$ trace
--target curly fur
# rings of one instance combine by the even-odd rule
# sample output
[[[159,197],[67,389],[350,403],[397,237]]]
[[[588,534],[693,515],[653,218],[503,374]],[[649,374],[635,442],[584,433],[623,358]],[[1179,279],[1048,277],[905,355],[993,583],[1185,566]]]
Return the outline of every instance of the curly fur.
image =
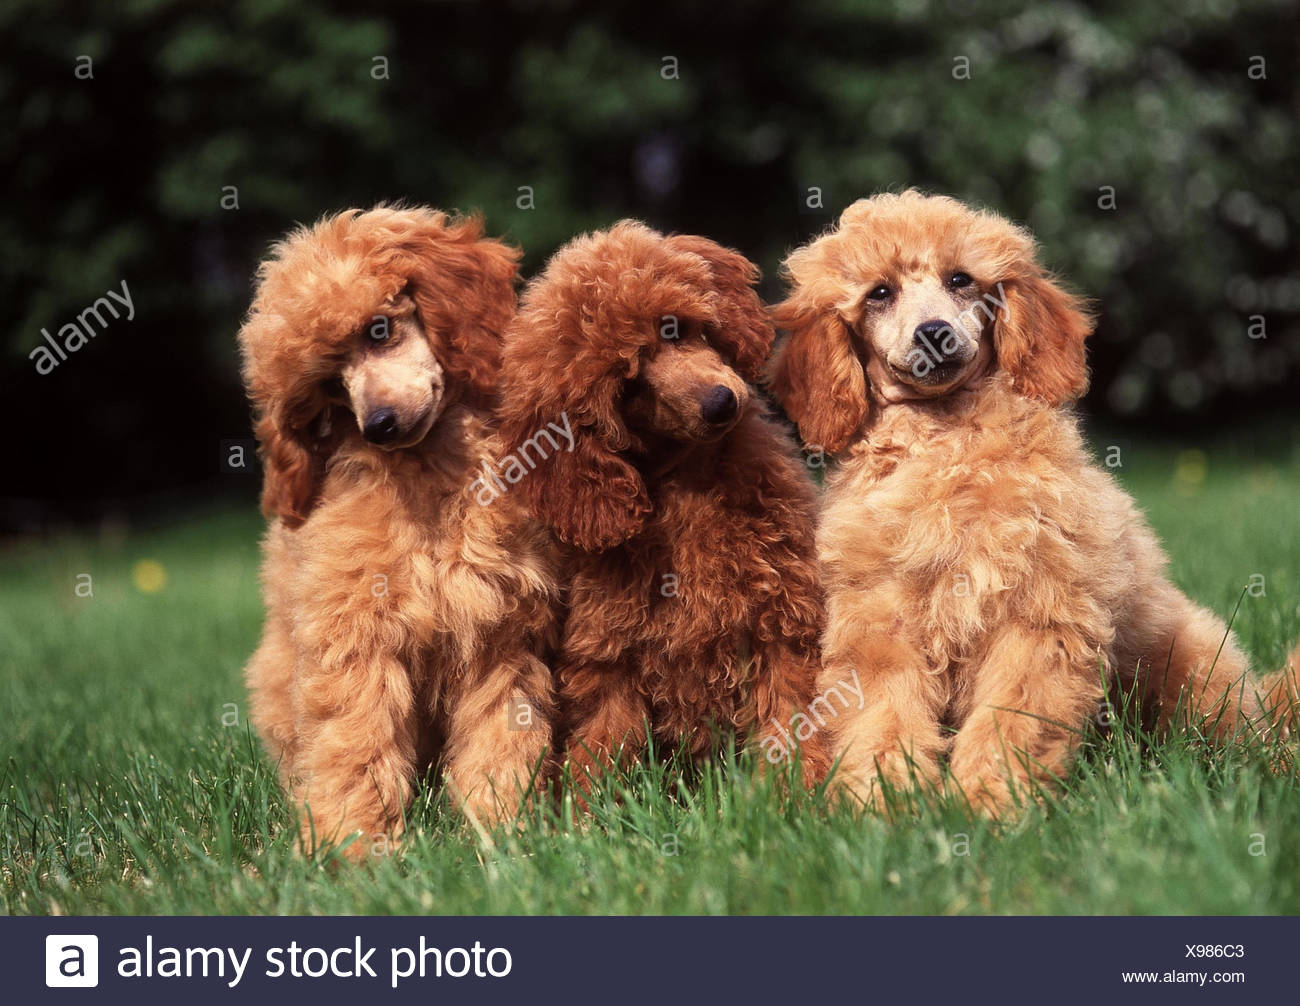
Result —
[[[563,543],[569,608],[556,664],[565,748],[572,762],[584,771],[622,751],[629,757],[645,746],[647,722],[659,742],[701,754],[713,744],[715,728],[734,729],[774,753],[780,732],[812,700],[823,611],[814,558],[814,490],[792,444],[746,387],[759,378],[774,332],[753,289],[758,270],[741,255],[700,237],[663,235],[627,220],[604,232],[579,237],[559,251],[526,290],[504,347],[502,434],[516,446],[564,413],[575,431],[574,449],[557,453],[520,483],[534,511]],[[631,396],[659,369],[684,386],[687,365],[734,385],[744,402],[730,430],[714,441],[674,438],[632,420]],[[661,323],[669,316],[702,333],[707,342],[679,349],[660,336]],[[820,776],[827,764],[820,737],[803,744],[802,759],[808,778]]]
[[[553,631],[554,559],[546,534],[512,501],[480,508],[465,491],[479,466],[502,451],[488,420],[499,367],[501,333],[514,311],[517,251],[483,236],[479,220],[450,218],[431,209],[380,208],[340,213],[287,236],[260,267],[256,295],[239,339],[264,462],[263,508],[271,522],[264,543],[263,582],[267,613],[262,642],[246,669],[254,721],[303,814],[303,841],[338,840],[358,832],[373,838],[349,846],[350,855],[364,855],[377,835],[397,835],[414,782],[428,764],[441,762],[449,786],[468,812],[489,823],[513,814],[551,740],[552,680],[539,655]],[[426,338],[446,383],[437,420],[419,443],[387,450],[365,440],[336,379],[358,355],[369,320],[413,303],[411,339]],[[512,698],[531,707],[532,730],[509,721]]]
[[[817,535],[827,592],[823,685],[856,668],[865,681],[866,701],[834,722],[839,784],[866,801],[882,803],[881,777],[898,786],[941,783],[946,757],[951,784],[983,810],[996,815],[1065,772],[1083,729],[1110,689],[1136,693],[1159,726],[1190,721],[1219,739],[1290,725],[1295,677],[1258,681],[1220,618],[1193,603],[1168,581],[1162,549],[1135,504],[1090,457],[1068,404],[1087,387],[1084,342],[1092,327],[1079,302],[1043,272],[1028,233],[991,214],[911,191],[860,201],[845,211],[838,228],[793,253],[786,262],[791,294],[775,313],[790,333],[773,363],[773,385],[807,442],[841,454],[827,483]],[[970,275],[974,291],[1000,291],[1004,308],[975,337],[989,363],[949,390],[881,389],[893,380],[880,367],[882,310],[869,305],[868,292],[884,282],[891,290],[946,275],[949,291],[959,270]],[[927,303],[940,305],[957,294],[936,292]]]

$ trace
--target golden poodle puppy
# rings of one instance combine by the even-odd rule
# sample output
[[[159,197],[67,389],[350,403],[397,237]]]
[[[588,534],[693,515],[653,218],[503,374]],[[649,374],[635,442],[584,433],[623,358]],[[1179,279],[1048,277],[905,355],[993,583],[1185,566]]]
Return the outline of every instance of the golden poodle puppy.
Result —
[[[468,490],[478,470],[502,452],[489,420],[499,370],[501,334],[514,313],[517,251],[484,236],[478,219],[454,219],[432,209],[382,207],[340,213],[288,235],[262,264],[255,298],[238,340],[264,462],[263,510],[271,523],[264,542],[263,584],[267,613],[262,641],[246,669],[254,721],[302,813],[304,844],[367,835],[347,848],[355,859],[400,832],[413,785],[428,765],[441,763],[448,788],[467,812],[487,825],[510,817],[530,789],[551,740],[552,694],[550,671],[539,655],[553,632],[553,555],[545,533],[514,499],[480,507]]]
[[[828,601],[822,688],[860,672],[866,697],[833,722],[840,783],[867,803],[882,805],[881,777],[896,786],[939,782],[945,756],[952,781],[978,809],[997,816],[1039,785],[1062,777],[1085,726],[1111,687],[1140,696],[1160,727],[1190,720],[1220,739],[1268,727],[1269,715],[1295,698],[1282,677],[1266,685],[1251,676],[1244,655],[1219,618],[1189,600],[1166,578],[1164,553],[1135,504],[1090,457],[1069,404],[1087,388],[1084,342],[1093,327],[1083,307],[1041,268],[1029,233],[994,215],[911,191],[858,201],[843,213],[837,228],[792,253],[786,263],[790,295],[774,312],[789,334],[773,363],[772,386],[809,446],[841,457],[827,481],[817,537]]]
[[[815,558],[813,483],[793,444],[753,391],[775,333],[754,288],[759,272],[744,256],[699,236],[665,235],[626,220],[609,230],[579,237],[560,250],[526,290],[504,347],[501,430],[515,454],[530,458],[530,468],[511,480],[561,542],[567,613],[556,661],[563,747],[582,785],[593,768],[642,753],[651,734],[663,746],[705,756],[720,732],[736,732],[773,765],[799,756],[806,781],[819,779],[828,767],[823,738],[815,732],[814,688],[823,611]],[[568,430],[568,440],[538,459],[536,451],[547,428]]]

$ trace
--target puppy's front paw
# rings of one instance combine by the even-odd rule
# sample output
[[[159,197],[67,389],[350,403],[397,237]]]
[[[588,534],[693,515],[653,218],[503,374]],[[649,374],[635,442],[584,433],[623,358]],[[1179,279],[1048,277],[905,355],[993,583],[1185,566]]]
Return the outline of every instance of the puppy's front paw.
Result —
[[[898,805],[900,796],[910,793],[932,791],[939,787],[941,777],[936,763],[911,757],[900,750],[878,753],[868,766],[856,767],[842,765],[834,778],[838,788],[851,794],[868,808],[880,814],[888,814]]]
[[[1027,780],[1015,776],[1009,771],[997,766],[990,766],[976,772],[954,772],[948,791],[964,799],[974,813],[991,820],[998,820],[1013,816],[1035,797]]]
[[[356,822],[326,817],[303,806],[300,810],[299,846],[305,856],[314,857],[330,849],[338,849],[344,859],[356,863],[386,858],[396,852],[404,826],[400,820],[390,827],[381,822],[374,822],[369,827],[359,826]]]

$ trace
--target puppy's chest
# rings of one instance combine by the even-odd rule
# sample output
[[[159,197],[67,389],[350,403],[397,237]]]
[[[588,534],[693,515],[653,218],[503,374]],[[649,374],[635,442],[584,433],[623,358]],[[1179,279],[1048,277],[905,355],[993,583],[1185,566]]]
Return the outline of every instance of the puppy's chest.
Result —
[[[680,539],[673,541],[657,538],[636,541],[605,556],[602,562],[584,564],[578,576],[602,603],[615,603],[641,611],[645,620],[659,622],[700,614],[697,605],[727,607],[727,602],[745,594],[746,563],[720,541],[696,542]],[[739,618],[746,605],[740,605],[732,615]]]
[[[714,529],[709,521],[679,527],[653,520],[644,532],[626,544],[608,552],[580,557],[573,578],[570,598],[574,627],[600,625],[600,648],[645,649],[648,656],[661,657],[668,648],[685,647],[676,659],[689,661],[696,653],[711,652],[716,645],[730,650],[735,640],[746,637],[753,620],[755,571],[750,568],[750,557],[730,530]]]
[[[681,494],[651,525],[645,552],[658,575],[658,586],[671,586],[672,590],[656,590],[660,598],[689,600],[694,604],[706,604],[727,608],[726,599],[747,597],[754,578],[769,568],[762,555],[752,524],[743,510],[707,493]],[[742,605],[733,610],[732,617],[740,619]]]
[[[387,535],[394,558],[390,580],[391,610],[428,637],[440,636],[457,637],[498,623],[507,606],[523,610],[533,607],[551,576],[535,542],[508,523],[483,520],[481,515],[454,503],[444,513],[432,514],[419,507],[393,516]]]
[[[862,539],[870,538],[876,561],[906,574],[915,586],[960,587],[964,576],[976,587],[998,592],[1028,576],[1042,547],[1067,544],[1086,504],[1046,459],[1020,454],[1013,442],[1002,441],[994,449],[969,436],[859,454],[860,469],[841,484],[835,508],[840,528],[856,522]]]

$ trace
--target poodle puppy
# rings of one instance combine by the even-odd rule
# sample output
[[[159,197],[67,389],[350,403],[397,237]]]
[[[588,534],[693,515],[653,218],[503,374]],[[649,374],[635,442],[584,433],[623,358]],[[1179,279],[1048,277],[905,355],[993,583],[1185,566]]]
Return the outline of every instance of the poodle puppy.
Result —
[[[581,786],[595,769],[641,753],[650,738],[700,757],[713,747],[716,728],[755,743],[770,764],[799,756],[805,780],[817,779],[827,768],[825,746],[810,715],[823,616],[815,559],[815,491],[796,449],[747,384],[758,379],[775,333],[756,294],[757,269],[740,254],[698,236],[664,236],[635,221],[623,221],[607,231],[581,236],[559,250],[526,291],[507,335],[503,358],[501,432],[517,453],[529,456],[549,423],[571,431],[571,440],[517,478],[520,492],[563,545],[561,577],[567,588],[567,614],[556,659],[561,742]]]
[[[398,836],[416,778],[436,762],[444,767],[447,786],[467,813],[488,824],[510,817],[529,790],[550,743],[553,699],[550,672],[539,655],[554,634],[554,551],[545,532],[514,499],[479,507],[468,490],[475,472],[502,450],[489,421],[499,371],[501,334],[514,312],[517,251],[482,235],[481,223],[428,209],[383,207],[346,211],[288,235],[261,266],[255,300],[238,338],[264,464],[263,510],[271,523],[264,542],[263,586],[267,612],[262,641],[246,670],[254,721],[303,815],[304,845],[365,834],[347,850],[356,859],[382,836]]]
[[[806,445],[841,457],[826,486],[817,539],[827,594],[823,685],[856,670],[863,678],[866,700],[833,720],[839,783],[867,802],[881,806],[882,778],[896,786],[939,782],[945,755],[952,781],[976,807],[996,817],[1034,787],[1062,777],[1084,728],[1111,687],[1143,699],[1156,727],[1191,722],[1221,739],[1269,726],[1270,715],[1295,698],[1284,677],[1267,684],[1251,677],[1246,659],[1221,620],[1183,595],[1166,577],[1164,553],[1135,504],[1090,457],[1069,404],[1087,388],[1084,342],[1093,325],[1080,303],[1039,266],[1030,234],[1002,219],[951,200],[908,191],[859,201],[845,211],[836,229],[792,253],[786,262],[789,296],[774,312],[789,334],[773,362],[772,389],[797,424]]]

